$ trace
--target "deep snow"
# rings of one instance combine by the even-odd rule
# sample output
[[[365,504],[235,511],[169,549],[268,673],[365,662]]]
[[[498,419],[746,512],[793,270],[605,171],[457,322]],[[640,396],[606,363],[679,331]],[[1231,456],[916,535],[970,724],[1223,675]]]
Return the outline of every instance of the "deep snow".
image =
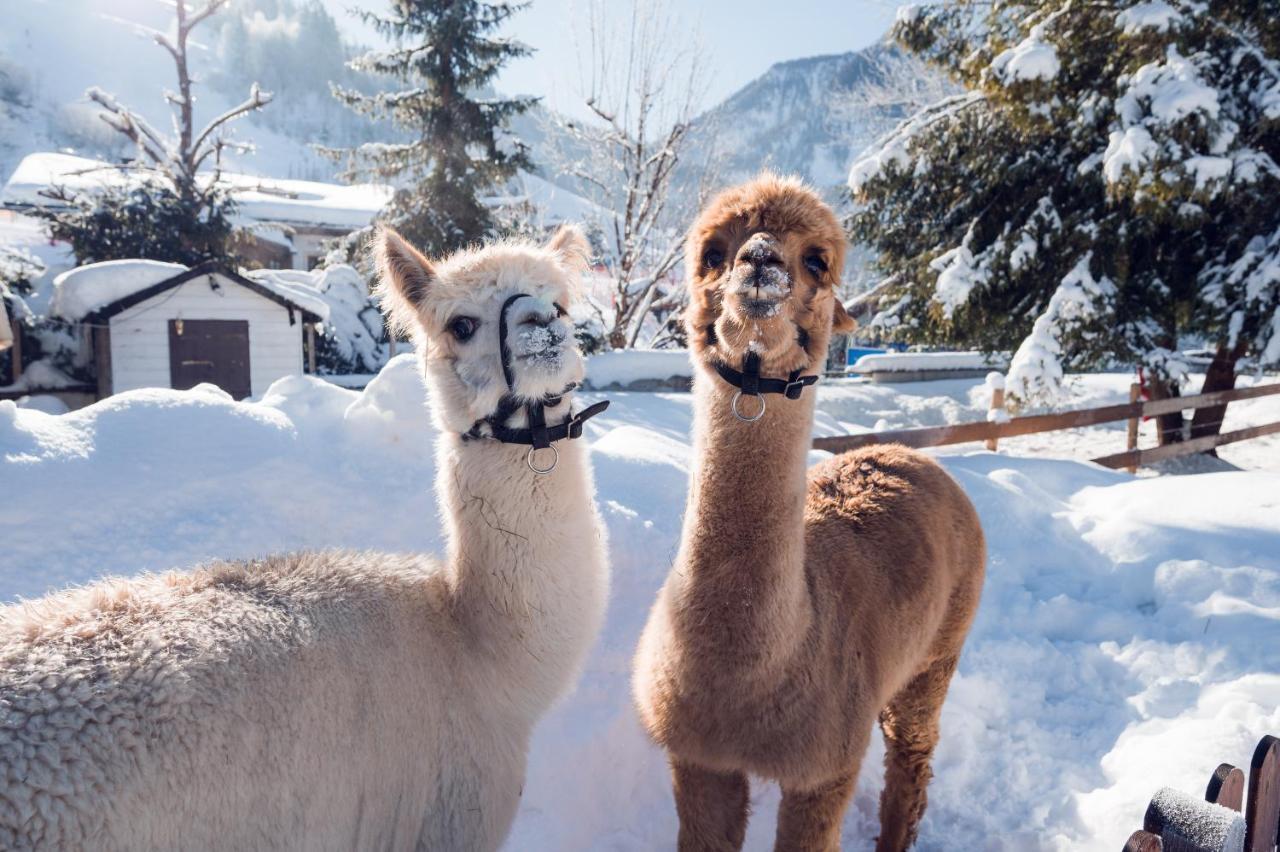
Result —
[[[990,545],[989,574],[981,608],[946,707],[921,849],[1115,849],[1140,824],[1147,798],[1164,784],[1198,794],[1220,760],[1245,765],[1258,736],[1280,725],[1280,467],[1274,445],[1249,456],[1273,469],[1137,478],[1072,460],[956,450],[941,458],[979,508]],[[0,599],[10,600],[109,573],[128,573],[299,547],[440,548],[432,486],[434,432],[411,356],[400,356],[360,394],[303,376],[280,380],[259,402],[237,403],[215,388],[133,391],[61,417],[0,402],[0,476],[8,499],[0,520]],[[676,547],[689,469],[690,396],[615,392],[611,409],[588,423],[600,505],[612,540],[613,592],[606,626],[577,691],[538,728],[511,850],[647,850],[673,847],[676,824],[662,755],[645,741],[631,707],[627,679],[632,648]],[[817,433],[981,419],[988,393],[981,379],[895,386],[840,381],[821,386]],[[846,849],[870,848],[883,748],[875,739],[844,826]],[[1123,446],[1123,423],[1060,441],[1040,435],[1007,442],[1008,451],[1085,456]],[[757,783],[748,849],[770,849],[777,790]],[[1128,376],[1090,376],[1073,382],[1075,405],[1107,402],[1126,393]],[[1239,416],[1276,418],[1274,409]]]

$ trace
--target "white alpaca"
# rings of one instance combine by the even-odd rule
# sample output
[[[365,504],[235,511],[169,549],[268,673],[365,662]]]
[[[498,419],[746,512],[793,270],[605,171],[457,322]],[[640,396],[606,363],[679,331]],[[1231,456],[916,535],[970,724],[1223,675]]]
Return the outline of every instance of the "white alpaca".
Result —
[[[511,294],[527,293],[506,310],[512,385],[529,400],[544,400],[548,424],[563,422],[570,407],[565,387],[581,378],[583,364],[557,306],[566,305],[586,242],[572,229],[561,231],[546,248],[511,243],[462,253],[434,266],[391,231],[379,235],[385,301],[395,322],[414,328],[441,428],[437,486],[448,534],[447,559],[348,552],[299,553],[250,563],[218,563],[187,573],[108,581],[0,610],[0,849],[387,849],[494,850],[503,842],[518,807],[531,727],[571,685],[602,620],[608,582],[604,538],[583,441],[559,440],[556,470],[541,477],[525,462],[531,448],[463,434],[492,412],[506,391],[498,337],[499,315]],[[549,467],[550,449],[531,458],[538,467]]]

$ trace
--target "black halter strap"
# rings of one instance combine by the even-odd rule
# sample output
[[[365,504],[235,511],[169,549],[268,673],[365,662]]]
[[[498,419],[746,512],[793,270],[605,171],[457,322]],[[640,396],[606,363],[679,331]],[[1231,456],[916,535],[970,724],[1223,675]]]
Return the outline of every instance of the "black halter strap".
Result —
[[[728,383],[741,390],[743,395],[758,396],[771,393],[782,394],[788,399],[795,400],[800,398],[805,387],[815,384],[819,380],[819,375],[801,375],[802,370],[798,369],[790,373],[786,379],[760,377],[760,356],[754,352],[748,352],[744,360],[743,370],[739,371],[719,362],[715,363],[715,368],[720,376]]]
[[[507,340],[507,312],[518,299],[531,297],[527,294],[520,293],[511,296],[502,304],[498,326],[501,363],[507,391],[501,398],[495,411],[486,417],[476,421],[468,432],[461,434],[464,440],[489,438],[505,443],[531,446],[531,452],[551,447],[553,441],[581,438],[585,421],[607,409],[610,401],[602,400],[575,414],[570,410],[564,421],[557,425],[547,427],[545,408],[558,406],[565,395],[577,386],[573,382],[557,394],[548,394],[538,400],[528,401],[516,396],[511,353]],[[510,428],[505,424],[522,407],[527,413],[528,427],[521,429]],[[538,472],[550,472],[534,468],[530,457],[530,467]]]

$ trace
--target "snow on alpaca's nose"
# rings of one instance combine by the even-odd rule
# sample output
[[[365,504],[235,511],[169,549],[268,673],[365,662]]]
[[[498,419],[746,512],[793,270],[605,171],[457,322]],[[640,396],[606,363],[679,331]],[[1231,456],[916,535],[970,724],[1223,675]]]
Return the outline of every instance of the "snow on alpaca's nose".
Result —
[[[782,259],[781,248],[776,239],[769,234],[757,233],[743,244],[736,255],[730,279],[731,286],[730,291],[737,299],[743,312],[753,319],[762,319],[776,315],[779,311],[781,301],[789,294],[792,281]]]
[[[511,308],[508,320],[508,344],[515,366],[517,390],[523,396],[534,397],[547,393],[559,393],[567,383],[579,381],[580,375],[566,375],[581,371],[573,344],[572,330],[563,317],[561,309],[549,299],[537,297],[519,299]]]

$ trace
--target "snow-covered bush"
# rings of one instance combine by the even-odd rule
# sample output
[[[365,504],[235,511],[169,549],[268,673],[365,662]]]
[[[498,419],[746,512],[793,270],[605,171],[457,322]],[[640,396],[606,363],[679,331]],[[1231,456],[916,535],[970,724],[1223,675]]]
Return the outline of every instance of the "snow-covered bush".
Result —
[[[1280,124],[1280,2],[1129,0],[1082,4],[1027,0],[991,4],[965,1],[909,8],[899,16],[894,35],[907,48],[942,67],[968,89],[913,115],[853,165],[849,181],[858,203],[850,222],[853,237],[876,248],[881,271],[896,278],[872,324],[919,342],[959,342],[992,350],[1015,350],[1009,393],[1025,400],[1054,396],[1064,370],[1118,361],[1147,367],[1159,395],[1171,393],[1186,370],[1177,351],[1188,336],[1206,340],[1219,352],[1206,389],[1232,384],[1237,361],[1250,354],[1266,365],[1280,362]]]
[[[72,328],[63,321],[37,314],[29,307],[25,298],[31,295],[34,282],[47,271],[45,263],[25,248],[0,247],[0,299],[11,323],[11,333],[21,338],[20,350],[10,348],[0,352],[0,384],[7,383],[13,374],[12,358],[18,350],[22,360],[23,373],[32,386],[51,387],[60,386],[88,379],[89,375]],[[54,378],[53,383],[41,384],[41,378]]]
[[[318,296],[329,306],[328,317],[316,339],[316,368],[322,374],[376,373],[388,362],[390,351],[383,316],[377,303],[371,296],[366,279],[352,266],[338,262],[327,262],[324,266],[308,272],[292,270],[254,270],[247,274],[252,278],[295,291],[300,287]]]

